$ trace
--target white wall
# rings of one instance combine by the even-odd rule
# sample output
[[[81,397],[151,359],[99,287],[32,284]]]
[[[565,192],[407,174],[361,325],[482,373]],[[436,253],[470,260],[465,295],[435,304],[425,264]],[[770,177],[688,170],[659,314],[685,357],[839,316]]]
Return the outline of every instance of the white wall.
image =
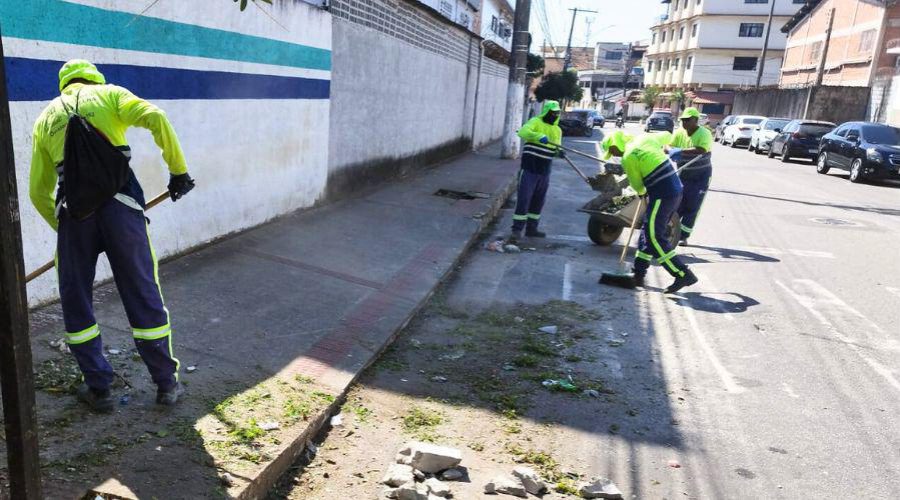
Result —
[[[743,48],[762,49],[764,37],[739,37],[740,23],[761,23],[765,25],[766,18],[744,18],[736,16],[706,16],[699,20],[697,43],[691,45],[703,48]],[[769,40],[769,48],[779,50],[784,49],[786,41],[786,34],[781,32],[780,28],[789,18],[785,17],[777,18],[773,19],[773,27]]]
[[[694,58],[691,70],[685,70],[682,81],[686,84],[716,84],[737,86],[746,85],[755,85],[757,70],[737,71],[732,69],[735,56],[758,57],[759,53],[739,53],[731,51],[712,51],[703,50],[693,53]],[[770,53],[767,57],[767,61],[764,68],[762,84],[767,85],[776,83],[779,77],[781,64],[778,53],[774,54]]]
[[[699,10],[695,9],[695,13],[700,12],[704,14],[737,14],[767,16],[771,8],[770,3],[755,4],[748,4],[741,0],[702,0],[701,4],[697,6]],[[769,0],[776,1],[774,15],[791,16],[798,11],[802,4],[794,4],[792,0]]]
[[[214,0],[158,3],[140,19],[134,16],[148,6],[145,0],[32,0],[24,3],[3,1],[1,6],[8,77],[12,80],[34,76],[30,86],[10,87],[11,111],[26,268],[29,272],[54,256],[55,235],[27,200],[32,124],[51,97],[29,98],[38,88],[56,85],[58,61],[84,57],[124,78],[146,75],[136,87],[177,94],[195,85],[198,96],[150,99],[166,111],[181,140],[196,190],[176,204],[166,203],[149,212],[153,242],[160,257],[172,255],[226,234],[257,225],[281,214],[312,205],[323,194],[327,177],[327,154],[329,103],[326,84],[330,79],[331,15],[301,2],[285,2],[273,8],[282,29],[255,8],[241,13],[233,3]],[[149,133],[135,128],[127,134],[134,153],[131,164],[149,198],[165,190],[168,172]],[[325,83],[325,98],[284,97],[270,87],[278,76],[293,90],[313,81]],[[49,272],[28,286],[30,304],[51,299],[57,295],[55,273]],[[302,62],[304,50],[317,54],[318,64]],[[98,280],[111,276],[104,261],[99,270]],[[77,31],[84,25],[108,27],[94,32]],[[153,77],[166,74],[173,78],[154,86]],[[257,74],[252,83],[232,79]],[[206,76],[217,85],[203,87]],[[195,70],[203,73],[182,73],[178,70]],[[250,92],[238,98],[234,93]]]

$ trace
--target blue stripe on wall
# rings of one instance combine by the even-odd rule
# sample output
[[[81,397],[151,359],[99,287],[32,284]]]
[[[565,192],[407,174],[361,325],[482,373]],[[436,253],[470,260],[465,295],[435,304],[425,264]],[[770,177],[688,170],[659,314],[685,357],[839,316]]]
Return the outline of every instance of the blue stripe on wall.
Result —
[[[194,100],[223,99],[328,99],[330,92],[330,80],[267,75],[112,64],[102,64],[97,67],[106,76],[107,82],[125,87],[140,97],[150,100],[171,99]],[[48,101],[59,95],[58,84],[58,70],[65,62],[12,57],[6,57],[7,84],[10,101]]]
[[[133,14],[70,3],[59,0],[0,0],[0,17],[3,21],[3,36],[109,48],[269,64],[330,71],[332,54],[329,50],[276,40],[149,17],[137,17]],[[232,9],[236,15],[241,15],[231,2],[222,1],[220,6],[209,8]]]

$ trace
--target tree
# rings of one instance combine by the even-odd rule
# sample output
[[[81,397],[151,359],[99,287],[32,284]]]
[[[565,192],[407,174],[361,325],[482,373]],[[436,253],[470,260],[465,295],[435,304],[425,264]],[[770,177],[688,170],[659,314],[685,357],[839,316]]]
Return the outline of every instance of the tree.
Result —
[[[660,89],[656,87],[650,87],[644,88],[641,98],[642,103],[652,110],[660,93]]]
[[[683,107],[684,103],[686,99],[686,95],[683,89],[678,88],[672,91],[671,96],[672,101],[678,104],[677,110],[680,111]]]
[[[544,76],[540,84],[535,91],[535,96],[538,101],[553,100],[561,101],[565,100],[580,101],[583,96],[583,88],[579,85],[577,73],[573,71],[565,72],[551,72]]]
[[[532,77],[543,74],[545,66],[545,62],[543,57],[531,53],[527,53],[527,74]]]
[[[244,11],[248,5],[248,0],[233,0],[233,2],[238,3],[239,1],[240,5],[240,11]],[[261,1],[267,3],[271,5],[272,4],[272,0],[253,0],[254,2],[259,1]]]

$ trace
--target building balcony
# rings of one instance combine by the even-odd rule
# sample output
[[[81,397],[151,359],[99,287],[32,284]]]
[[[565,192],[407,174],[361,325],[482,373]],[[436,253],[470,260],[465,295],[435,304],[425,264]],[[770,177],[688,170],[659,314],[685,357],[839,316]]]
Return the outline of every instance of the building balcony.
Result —
[[[885,42],[885,50],[887,54],[900,54],[900,38],[894,38],[896,39],[891,39]]]

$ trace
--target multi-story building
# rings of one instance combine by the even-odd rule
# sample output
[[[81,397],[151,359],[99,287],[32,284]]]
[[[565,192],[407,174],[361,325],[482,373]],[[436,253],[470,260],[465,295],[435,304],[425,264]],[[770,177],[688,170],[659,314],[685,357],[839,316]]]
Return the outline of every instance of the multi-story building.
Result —
[[[900,3],[866,0],[810,0],[781,28],[787,35],[786,51],[779,84],[783,87],[804,87],[814,84],[819,66],[825,53],[822,80],[823,85],[844,86],[871,86],[878,76],[893,76],[900,51]],[[826,41],[826,33],[832,10],[834,14],[831,35]]]
[[[612,114],[624,96],[623,89],[640,89],[643,83],[643,69],[641,65],[647,46],[647,42],[637,42],[630,44],[615,42],[601,42],[596,45],[593,62],[593,68],[579,71],[579,80],[581,85],[585,90],[582,106],[587,107],[595,103],[601,103],[601,109],[606,114]]]
[[[717,115],[727,112],[727,103],[731,102],[731,94],[719,97],[715,94],[755,85],[760,55],[764,39],[767,19],[771,6],[769,1],[775,1],[773,22],[761,85],[777,84],[786,37],[779,29],[803,5],[805,0],[662,0],[667,11],[651,29],[651,40],[644,60],[645,86],[655,86],[667,89],[680,88],[700,97],[700,102],[708,114]]]
[[[514,16],[514,7],[509,0],[481,0],[481,5],[474,31],[484,38],[496,44],[509,52],[511,51],[512,35],[512,31]],[[472,0],[473,4],[479,0]]]
[[[422,4],[426,5],[456,23],[472,31],[477,33],[476,24],[478,13],[481,8],[481,0],[417,0]]]

